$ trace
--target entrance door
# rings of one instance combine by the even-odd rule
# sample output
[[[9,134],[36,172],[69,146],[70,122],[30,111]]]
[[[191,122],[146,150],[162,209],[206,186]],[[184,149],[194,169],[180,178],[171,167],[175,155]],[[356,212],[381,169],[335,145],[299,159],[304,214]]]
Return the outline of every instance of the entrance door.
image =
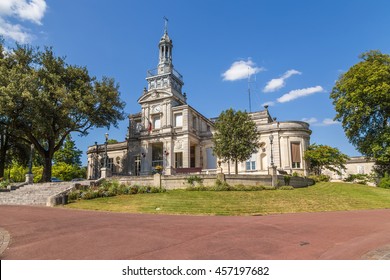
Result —
[[[163,143],[156,143],[152,144],[152,167],[161,166],[163,166]]]

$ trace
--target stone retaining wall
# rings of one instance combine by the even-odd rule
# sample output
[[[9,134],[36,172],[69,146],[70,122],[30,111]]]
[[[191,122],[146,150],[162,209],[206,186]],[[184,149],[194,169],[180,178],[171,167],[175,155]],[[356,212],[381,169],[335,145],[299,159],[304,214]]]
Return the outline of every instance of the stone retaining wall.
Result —
[[[113,180],[117,180],[121,183],[129,185],[136,185],[162,187],[166,189],[183,189],[189,186],[188,179],[191,175],[188,174],[184,175],[170,175],[172,176],[156,174],[152,176],[137,176],[115,177],[110,178]],[[217,176],[219,177],[230,185],[239,185],[254,186],[258,185],[267,186],[272,186],[272,175],[249,175],[221,174],[213,175],[197,174],[191,176],[196,176],[202,178],[202,182],[204,186],[213,186],[217,180]],[[297,188],[302,187],[306,187],[314,184],[313,180],[307,178],[297,177],[291,177],[290,181],[290,185]],[[278,174],[277,179],[280,185],[284,185],[284,176]]]

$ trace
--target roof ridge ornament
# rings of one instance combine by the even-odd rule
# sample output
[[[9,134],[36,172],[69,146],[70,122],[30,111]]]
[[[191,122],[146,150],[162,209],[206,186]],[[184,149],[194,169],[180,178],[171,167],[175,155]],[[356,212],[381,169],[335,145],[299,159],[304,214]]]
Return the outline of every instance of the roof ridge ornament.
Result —
[[[168,18],[164,16],[163,18],[165,22],[164,33],[165,34],[169,33],[168,32]]]

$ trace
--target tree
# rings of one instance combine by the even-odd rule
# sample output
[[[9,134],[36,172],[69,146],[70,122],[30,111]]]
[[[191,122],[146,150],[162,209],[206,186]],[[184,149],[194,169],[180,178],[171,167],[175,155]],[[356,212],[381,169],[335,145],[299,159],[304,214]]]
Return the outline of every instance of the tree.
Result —
[[[55,164],[60,163],[65,163],[71,165],[77,166],[81,166],[81,159],[82,151],[77,149],[75,143],[72,139],[70,134],[68,134],[63,145],[54,155],[53,160]]]
[[[323,169],[327,169],[335,172],[341,175],[341,170],[345,169],[346,162],[349,158],[348,156],[340,152],[339,149],[331,147],[326,145],[322,145],[312,144],[307,149],[304,154],[304,159],[310,162],[310,170],[316,174],[316,175],[320,175]]]
[[[337,113],[335,119],[341,121],[347,137],[352,144],[364,155],[375,159],[378,166],[384,172],[390,172],[390,56],[379,51],[369,51],[360,56],[362,61],[353,66],[339,78],[331,92],[331,97]]]
[[[112,78],[105,77],[100,81],[90,75],[85,67],[76,66],[67,64],[63,58],[54,55],[52,48],[46,48],[42,51],[28,46],[17,45],[13,50],[0,57],[0,116],[6,116],[9,127],[16,131],[20,141],[31,143],[35,146],[35,151],[40,154],[44,161],[44,167],[42,181],[50,181],[53,157],[55,152],[61,148],[67,136],[72,132],[78,132],[82,135],[88,134],[88,130],[93,127],[104,127],[117,126],[119,120],[124,120],[124,103],[120,99],[119,87]]]
[[[232,109],[227,110],[222,112],[215,123],[215,129],[216,131],[213,136],[214,148],[212,152],[224,161],[228,161],[233,160],[235,163],[235,173],[238,174],[238,163],[247,160],[251,155],[257,151],[259,139],[260,136],[255,123],[246,112],[236,111]]]

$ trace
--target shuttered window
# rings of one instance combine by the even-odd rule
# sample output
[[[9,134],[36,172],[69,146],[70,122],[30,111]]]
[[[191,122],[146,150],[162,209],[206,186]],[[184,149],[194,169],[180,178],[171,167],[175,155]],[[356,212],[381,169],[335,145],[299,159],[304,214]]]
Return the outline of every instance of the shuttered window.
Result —
[[[292,168],[301,168],[301,160],[300,143],[291,143],[291,152],[292,164]]]

